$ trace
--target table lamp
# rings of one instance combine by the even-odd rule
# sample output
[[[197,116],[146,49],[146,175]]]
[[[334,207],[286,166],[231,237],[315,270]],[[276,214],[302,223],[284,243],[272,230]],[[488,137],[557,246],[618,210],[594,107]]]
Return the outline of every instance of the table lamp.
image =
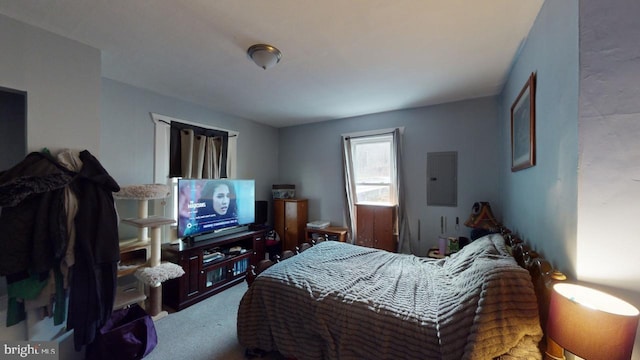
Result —
[[[554,285],[551,295],[549,313],[547,325],[547,336],[556,343],[566,350],[584,359],[591,360],[605,359],[610,360],[623,359],[627,360],[631,358],[638,323],[639,311],[633,305],[606,293],[580,285],[568,283],[559,283]]]
[[[496,219],[492,212],[489,202],[476,202],[472,207],[472,212],[469,217],[464,224],[469,227],[477,229],[495,230],[500,227],[500,223]]]

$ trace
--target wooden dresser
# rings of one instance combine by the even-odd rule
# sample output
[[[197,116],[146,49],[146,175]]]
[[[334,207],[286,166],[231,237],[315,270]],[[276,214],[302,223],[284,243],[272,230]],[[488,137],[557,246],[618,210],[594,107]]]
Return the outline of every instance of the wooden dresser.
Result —
[[[357,245],[381,249],[393,252],[397,251],[396,221],[397,217],[396,209],[396,205],[388,205],[356,204],[356,235],[355,244]]]
[[[308,219],[308,199],[274,199],[274,229],[280,237],[282,247],[281,251],[288,250],[295,251],[296,247],[300,245],[304,240],[305,236],[305,230]]]

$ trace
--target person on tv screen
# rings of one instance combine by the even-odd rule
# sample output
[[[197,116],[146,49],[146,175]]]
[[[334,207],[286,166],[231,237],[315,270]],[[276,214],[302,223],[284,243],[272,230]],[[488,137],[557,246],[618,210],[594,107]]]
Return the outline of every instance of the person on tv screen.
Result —
[[[233,185],[228,181],[217,181],[206,185],[202,193],[202,197],[206,202],[210,202],[216,219],[227,218],[237,218],[237,206],[235,193]]]
[[[238,224],[236,195],[234,187],[230,181],[222,180],[219,180],[208,183],[202,191],[202,200],[206,205],[206,213],[201,218],[201,226],[204,231],[209,230],[216,230],[237,225]]]
[[[188,200],[182,201],[179,208],[182,233],[181,236],[191,236],[237,225],[238,224],[237,213],[237,206],[235,190],[233,185],[230,181],[222,180],[196,180],[185,182],[184,189],[181,182],[180,191],[187,196],[180,197]]]

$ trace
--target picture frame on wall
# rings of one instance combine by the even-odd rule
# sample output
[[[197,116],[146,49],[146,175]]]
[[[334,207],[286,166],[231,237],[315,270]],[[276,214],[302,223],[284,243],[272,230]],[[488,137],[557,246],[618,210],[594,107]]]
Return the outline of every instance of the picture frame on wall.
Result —
[[[512,162],[511,171],[514,172],[534,166],[535,164],[536,143],[535,138],[535,96],[536,74],[532,72],[511,107],[511,148]]]

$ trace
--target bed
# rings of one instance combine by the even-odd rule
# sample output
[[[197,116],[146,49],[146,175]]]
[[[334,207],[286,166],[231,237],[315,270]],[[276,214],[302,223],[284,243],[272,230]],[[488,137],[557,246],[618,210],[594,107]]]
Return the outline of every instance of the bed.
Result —
[[[493,234],[474,241],[452,256],[442,259],[424,258],[331,241],[326,241],[310,247],[299,254],[267,268],[256,277],[241,300],[238,312],[237,332],[240,344],[250,351],[277,351],[288,358],[309,359],[542,359],[539,344],[543,334],[539,318],[539,306],[530,273],[519,265],[511,254],[502,235]]]

